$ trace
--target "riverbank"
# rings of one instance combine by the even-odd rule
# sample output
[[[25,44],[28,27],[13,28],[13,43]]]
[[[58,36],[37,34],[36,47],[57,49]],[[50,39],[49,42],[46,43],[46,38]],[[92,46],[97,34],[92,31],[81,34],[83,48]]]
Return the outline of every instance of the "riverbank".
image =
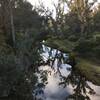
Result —
[[[94,84],[99,85],[100,85],[100,64],[96,62],[99,62],[95,60],[91,60],[91,56],[89,60],[89,57],[88,59],[80,57],[81,56],[78,56],[76,52],[73,52],[73,50],[77,44],[76,42],[69,42],[68,40],[64,39],[51,38],[49,39],[48,40],[44,42],[44,44],[51,47],[55,49],[57,49],[65,53],[75,53],[76,56],[75,56],[77,60],[77,64],[76,67],[82,74],[84,76],[88,79],[86,80],[91,80]]]
[[[100,65],[96,64],[97,63],[90,61],[92,60],[82,59],[84,58],[80,58],[79,57],[78,62],[76,66],[76,68],[80,71],[82,75],[86,77],[87,80],[89,80],[95,84],[100,86]]]

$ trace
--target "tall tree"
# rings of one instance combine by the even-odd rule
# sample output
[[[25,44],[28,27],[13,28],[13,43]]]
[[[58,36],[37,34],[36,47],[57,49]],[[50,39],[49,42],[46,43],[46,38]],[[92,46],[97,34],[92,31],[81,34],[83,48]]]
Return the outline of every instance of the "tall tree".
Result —
[[[9,3],[10,16],[11,26],[12,36],[13,46],[15,47],[16,42],[15,39],[15,29],[14,24],[13,11],[13,7],[15,7],[15,0],[10,0]],[[13,6],[13,4],[14,4],[14,5]]]
[[[96,32],[100,32],[100,3],[97,8],[94,12],[94,17],[93,15],[94,23],[93,27],[95,32],[98,31]]]
[[[1,13],[2,24],[1,22],[2,25],[2,28],[3,32],[7,34],[7,37],[9,33],[10,34],[11,32],[12,36],[12,41],[14,46],[15,44],[15,33],[14,29],[15,31],[14,27],[13,16],[13,7],[15,7],[15,4],[16,0],[0,0],[0,1],[1,8],[0,6]]]
[[[66,2],[70,10],[70,12],[74,12],[77,16],[81,23],[80,26],[81,24],[81,33],[82,37],[88,35],[84,33],[89,32],[89,22],[91,18],[92,8],[97,1],[97,0],[92,1],[94,2],[89,2],[89,0],[70,0],[70,2],[69,2],[66,0]]]

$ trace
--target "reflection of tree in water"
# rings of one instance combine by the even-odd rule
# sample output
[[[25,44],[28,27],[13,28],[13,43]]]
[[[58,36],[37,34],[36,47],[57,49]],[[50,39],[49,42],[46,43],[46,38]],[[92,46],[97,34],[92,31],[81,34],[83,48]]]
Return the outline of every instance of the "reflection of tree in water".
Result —
[[[61,71],[60,70],[62,66],[61,65],[65,63],[67,63],[71,65],[75,64],[75,62],[72,62],[75,61],[76,60],[70,61],[69,56],[57,50],[51,48],[45,47],[45,49],[40,51],[45,52],[45,50],[48,51],[48,56],[46,60],[47,61],[42,61],[41,65],[47,65],[51,66],[51,68],[56,72],[54,73],[59,73],[59,75],[61,80],[62,81],[58,84],[63,86],[65,87],[70,84],[73,86],[74,94],[70,95],[66,98],[66,100],[70,99],[75,100],[90,100],[89,95],[88,97],[87,93],[92,94],[94,94],[95,93],[93,89],[89,86],[85,77],[81,75],[81,73],[75,69],[74,65],[71,70],[70,68],[70,74],[67,76],[66,77],[62,75]],[[43,91],[48,82],[47,83],[48,72],[49,74],[51,73],[47,70],[43,71],[42,69],[40,72],[39,70],[40,75],[41,83],[38,83],[36,87],[37,91],[36,89],[36,93],[35,95],[37,95],[38,93],[42,94],[40,93],[44,94],[44,92]],[[55,71],[55,62],[57,63],[57,67]],[[35,99],[38,100],[40,99]]]
[[[39,70],[39,68],[40,66],[45,64],[43,59],[41,55],[42,51],[43,53],[41,43],[36,43],[32,50],[32,52],[30,56],[30,61],[31,59],[32,63],[28,68],[27,73],[26,71],[27,76],[27,80],[30,82],[34,83],[34,87],[33,84],[31,88],[32,88],[32,92],[33,98],[34,100],[38,100],[36,98],[36,96],[39,94],[37,93],[42,94],[45,92],[43,90],[45,86],[47,78],[46,77],[46,72],[42,71]],[[39,79],[38,75],[40,74],[41,75],[40,78],[41,78],[41,82],[39,82],[38,77]],[[36,81],[34,78],[33,80],[33,75],[37,76],[36,77]]]
[[[70,99],[77,100],[90,100],[89,95],[88,97],[87,93],[91,94],[95,94],[94,90],[88,85],[87,80],[84,76],[81,75],[81,71],[80,73],[77,69],[76,70],[74,66],[76,63],[74,58],[70,58],[70,56],[68,60],[68,57],[66,55],[61,52],[57,50],[56,49],[54,54],[53,50],[54,51],[52,48],[48,50],[48,53],[49,55],[46,63],[51,66],[51,68],[55,69],[54,68],[53,66],[55,62],[57,59],[57,72],[55,73],[59,73],[60,79],[61,77],[61,82],[59,84],[64,86],[65,87],[70,84],[72,85],[74,90],[74,94],[70,95],[66,98],[66,100]],[[71,71],[69,75],[65,77],[65,75],[64,77],[60,71],[61,65],[62,64],[64,63],[67,63],[71,65],[73,65]]]
[[[70,95],[66,98],[66,100],[70,99],[79,100],[90,100],[89,95],[88,97],[87,93],[91,94],[95,94],[94,90],[89,86],[85,77],[80,74],[82,73],[80,73],[75,69],[72,68],[71,72],[70,73],[67,77],[61,76],[62,82],[58,83],[61,85],[65,85],[63,86],[65,87],[70,84],[73,86],[74,90],[74,94]]]
[[[47,85],[48,81],[47,83],[48,72],[46,71],[41,70],[39,75],[41,76],[38,77],[39,79],[36,85],[34,90],[33,91],[34,100],[45,100],[44,90],[46,85]]]

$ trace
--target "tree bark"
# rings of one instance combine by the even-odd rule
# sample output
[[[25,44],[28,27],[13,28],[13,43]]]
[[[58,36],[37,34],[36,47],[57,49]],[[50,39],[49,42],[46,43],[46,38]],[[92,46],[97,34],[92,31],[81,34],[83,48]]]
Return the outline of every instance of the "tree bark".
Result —
[[[12,36],[13,46],[15,47],[16,42],[15,37],[15,31],[14,24],[13,13],[11,4],[11,2],[9,6],[10,10],[10,15],[11,27]]]

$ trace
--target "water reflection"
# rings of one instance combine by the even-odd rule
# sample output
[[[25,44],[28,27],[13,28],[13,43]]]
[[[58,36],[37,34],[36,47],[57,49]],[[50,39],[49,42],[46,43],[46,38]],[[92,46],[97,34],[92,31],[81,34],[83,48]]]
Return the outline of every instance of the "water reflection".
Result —
[[[97,89],[90,87],[96,87],[96,86],[89,82],[87,80],[84,76],[82,76],[80,72],[75,69],[75,68],[65,63],[70,62],[69,59],[69,55],[61,52],[58,50],[54,49],[44,46],[42,48],[43,53],[42,51],[41,56],[43,57],[44,61],[41,65],[38,73],[36,73],[38,77],[38,82],[36,86],[36,88],[33,92],[34,98],[35,96],[34,100],[99,100],[100,98],[100,94],[97,95],[96,91]],[[99,94],[100,90],[98,90],[98,92]],[[95,98],[90,98],[93,96]],[[100,89],[100,87],[97,88]]]

